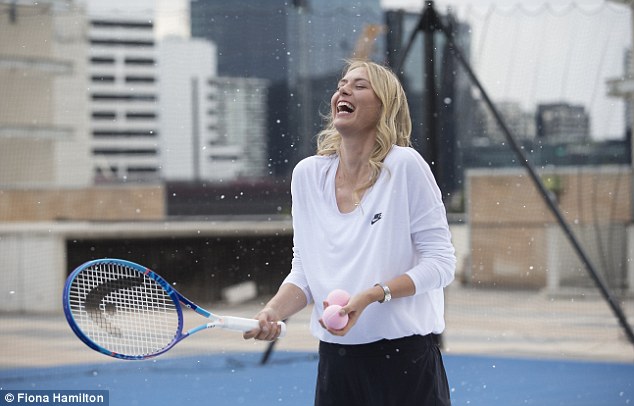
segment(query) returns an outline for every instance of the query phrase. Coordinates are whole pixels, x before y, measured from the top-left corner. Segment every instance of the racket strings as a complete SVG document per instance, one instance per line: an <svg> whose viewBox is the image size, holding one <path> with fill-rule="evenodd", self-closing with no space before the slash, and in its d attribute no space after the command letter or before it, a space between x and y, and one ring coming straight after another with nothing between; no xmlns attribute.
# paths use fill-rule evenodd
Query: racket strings
<svg viewBox="0 0 634 406"><path fill-rule="evenodd" d="M182 321L176 305L166 290L152 278L124 265L104 263L95 265L80 272L73 281L70 289L69 298L70 309L78 326L87 337L98 345L113 352L130 356L143 356L157 353L170 345L177 337Z"/></svg>

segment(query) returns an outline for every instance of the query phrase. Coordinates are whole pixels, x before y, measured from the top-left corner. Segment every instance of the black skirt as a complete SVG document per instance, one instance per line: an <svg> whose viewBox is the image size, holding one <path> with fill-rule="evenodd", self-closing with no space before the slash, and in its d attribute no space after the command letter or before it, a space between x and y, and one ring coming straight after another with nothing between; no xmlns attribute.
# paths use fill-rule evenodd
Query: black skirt
<svg viewBox="0 0 634 406"><path fill-rule="evenodd" d="M382 340L368 344L354 345L344 345L320 342L319 351L319 363L314 406L445 406L451 404L449 387L440 351L432 335L422 336L417 335L393 340Z"/></svg>

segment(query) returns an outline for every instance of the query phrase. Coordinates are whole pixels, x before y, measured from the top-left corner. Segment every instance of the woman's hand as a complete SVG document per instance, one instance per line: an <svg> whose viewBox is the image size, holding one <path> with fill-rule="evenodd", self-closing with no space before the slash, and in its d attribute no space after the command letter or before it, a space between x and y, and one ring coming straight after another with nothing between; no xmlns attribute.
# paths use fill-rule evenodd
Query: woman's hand
<svg viewBox="0 0 634 406"><path fill-rule="evenodd" d="M252 339L270 341L277 339L281 333L281 328L277 323L280 319L277 313L273 308L268 307L261 310L255 317L260 323L259 328L253 329L244 333L243 336L244 339Z"/></svg>
<svg viewBox="0 0 634 406"><path fill-rule="evenodd" d="M323 328L327 330L332 334L336 336L345 336L356 323L367 306L378 300L376 297L376 289L369 289L359 294L352 296L347 304L343 306L340 312L340 315L347 314L349 319L347 324L341 330L334 330L327 327L321 318L319 322ZM324 309L329 306L329 302L323 301Z"/></svg>

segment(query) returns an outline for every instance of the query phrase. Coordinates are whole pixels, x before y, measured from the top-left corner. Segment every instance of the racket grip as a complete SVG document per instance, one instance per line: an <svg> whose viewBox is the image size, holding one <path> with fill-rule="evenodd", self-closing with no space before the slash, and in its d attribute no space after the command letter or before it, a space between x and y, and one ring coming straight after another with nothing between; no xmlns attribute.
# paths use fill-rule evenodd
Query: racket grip
<svg viewBox="0 0 634 406"><path fill-rule="evenodd" d="M228 316L222 317L222 322L223 326L227 329L235 330L245 332L259 327L259 320L245 318ZM276 322L281 328L279 338L285 337L286 333L286 325L283 321Z"/></svg>

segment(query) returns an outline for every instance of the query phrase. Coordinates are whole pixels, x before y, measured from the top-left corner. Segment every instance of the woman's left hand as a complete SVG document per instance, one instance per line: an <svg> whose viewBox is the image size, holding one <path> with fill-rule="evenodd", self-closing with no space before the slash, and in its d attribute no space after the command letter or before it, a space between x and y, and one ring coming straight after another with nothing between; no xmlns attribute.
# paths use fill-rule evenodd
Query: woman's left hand
<svg viewBox="0 0 634 406"><path fill-rule="evenodd" d="M371 290L367 290L351 297L347 305L343 306L341 311L348 315L348 322L341 330L334 330L327 327L321 318L319 322L323 328L327 330L332 334L338 336L345 336L356 323L366 307L375 301L377 301L373 299ZM324 309L330 304L325 301L323 303Z"/></svg>

